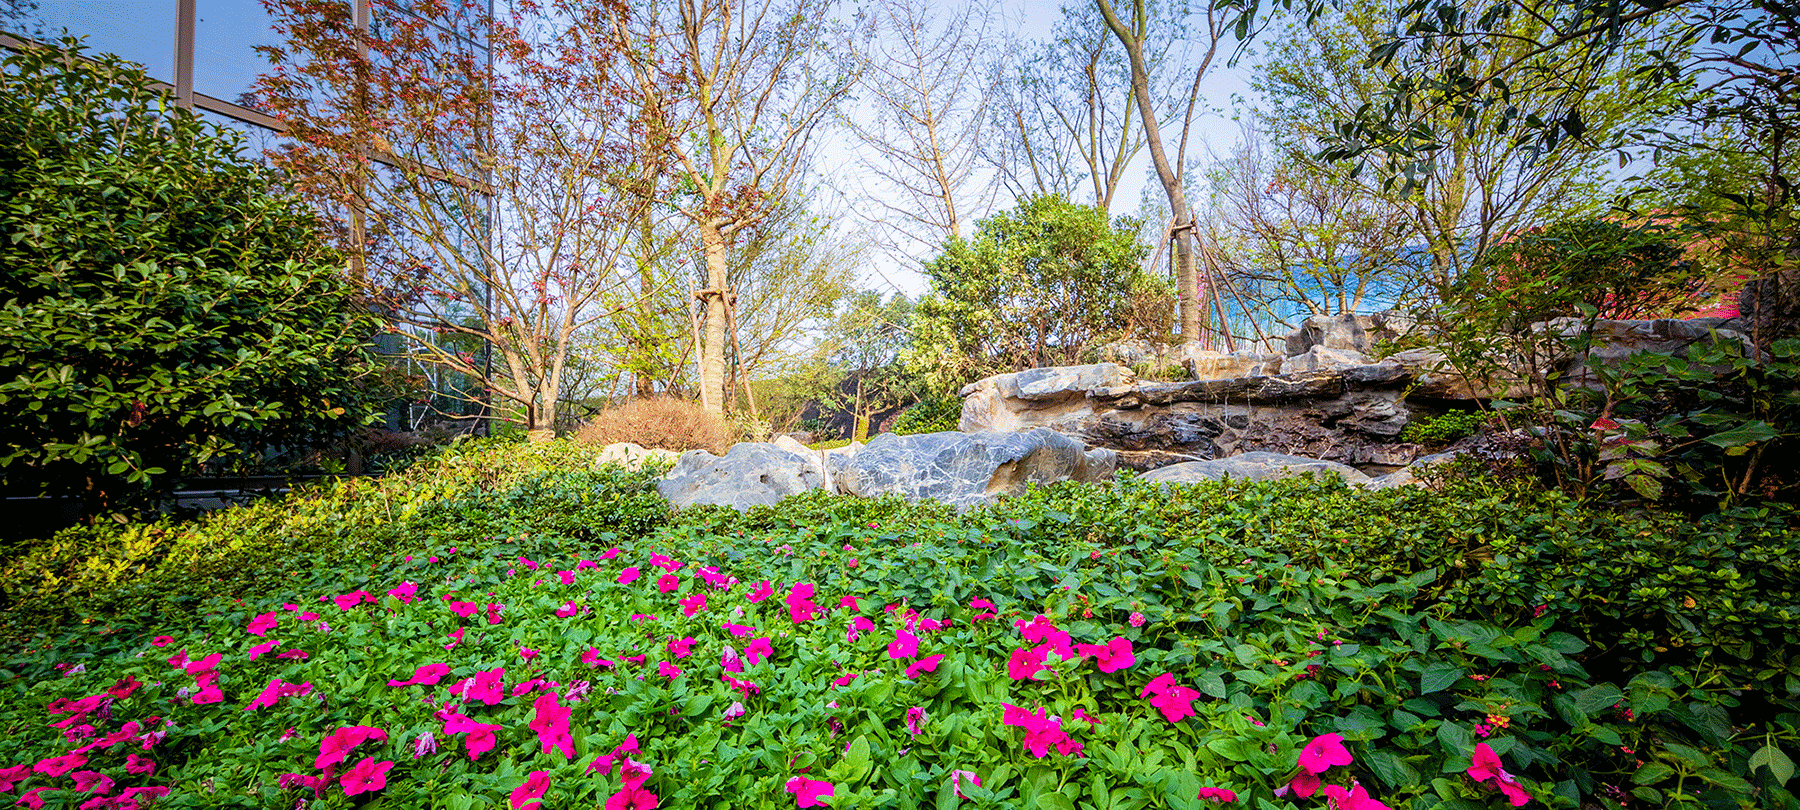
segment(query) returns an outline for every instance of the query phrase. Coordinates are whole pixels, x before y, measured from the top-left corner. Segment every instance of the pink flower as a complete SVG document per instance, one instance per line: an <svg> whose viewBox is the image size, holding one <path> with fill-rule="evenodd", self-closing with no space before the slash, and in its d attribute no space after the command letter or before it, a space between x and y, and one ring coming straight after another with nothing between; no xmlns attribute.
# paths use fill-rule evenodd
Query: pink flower
<svg viewBox="0 0 1800 810"><path fill-rule="evenodd" d="M128 774L152 776L156 769L156 762L133 753L129 753L126 759L125 768ZM4 778L0 778L0 782L4 782Z"/></svg>
<svg viewBox="0 0 1800 810"><path fill-rule="evenodd" d="M1140 697L1149 696L1151 704L1159 710L1170 723L1177 723L1184 718L1195 715L1192 704L1200 695L1196 690L1180 686L1171 675L1164 673L1151 681L1140 694Z"/></svg>
<svg viewBox="0 0 1800 810"><path fill-rule="evenodd" d="M278 621L274 612L267 612L256 616L248 623L247 632L260 637L265 635L268 631L277 627Z"/></svg>
<svg viewBox="0 0 1800 810"><path fill-rule="evenodd" d="M1045 667L1045 650L1042 646L1034 648L1022 648L1014 650L1010 657L1007 669L1009 677L1016 681L1035 680L1037 673Z"/></svg>
<svg viewBox="0 0 1800 810"><path fill-rule="evenodd" d="M1060 717L1048 716L1047 709L1041 708L1031 714L1018 707L1003 703L1003 724L1025 728L1026 734L1022 744L1024 748L1038 758L1047 757L1049 747L1055 745L1062 754L1069 755L1072 751L1079 752L1080 744L1076 743L1062 730Z"/></svg>
<svg viewBox="0 0 1800 810"><path fill-rule="evenodd" d="M310 683L298 684L285 683L279 677L270 681L255 700L244 706L243 710L247 711L274 706L280 698L305 695L311 693L312 687Z"/></svg>
<svg viewBox="0 0 1800 810"><path fill-rule="evenodd" d="M950 775L952 783L953 791L958 798L966 798L961 792L960 787L961 783L965 780L969 781L973 786L980 786L981 782L978 776L974 772L963 770L953 770Z"/></svg>
<svg viewBox="0 0 1800 810"><path fill-rule="evenodd" d="M672 640L668 643L667 648L670 654L677 659L687 657L692 654L691 649L692 645L696 643L695 637L685 637L678 640Z"/></svg>
<svg viewBox="0 0 1800 810"><path fill-rule="evenodd" d="M570 585L574 584L575 575L573 570L563 570L556 573L562 585Z"/></svg>
<svg viewBox="0 0 1800 810"><path fill-rule="evenodd" d="M433 754L437 751L438 745L435 737L431 732L427 731L420 734L414 741L414 753L413 758L417 759L427 755Z"/></svg>
<svg viewBox="0 0 1800 810"><path fill-rule="evenodd" d="M473 617L480 607L475 602L453 601L449 603L450 610L457 615L464 618L469 618Z"/></svg>
<svg viewBox="0 0 1800 810"><path fill-rule="evenodd" d="M248 649L249 660L253 662L263 655L269 653L275 649L279 644L278 640L272 639L261 644L256 645Z"/></svg>
<svg viewBox="0 0 1800 810"><path fill-rule="evenodd" d="M906 726L909 734L915 736L919 734L923 724L927 719L927 715L922 707L915 706L908 709L905 719Z"/></svg>
<svg viewBox="0 0 1800 810"><path fill-rule="evenodd" d="M658 577L657 586L660 592L667 593L677 590L680 586L680 581L678 576L674 574L665 574Z"/></svg>
<svg viewBox="0 0 1800 810"><path fill-rule="evenodd" d="M1140 627L1144 625L1146 618L1141 612L1133 612L1128 619L1128 623L1133 627Z"/></svg>
<svg viewBox="0 0 1800 810"><path fill-rule="evenodd" d="M1128 668L1136 662L1130 641L1122 636L1117 636L1105 645L1077 645L1076 650L1080 655L1094 657L1099 670L1105 674Z"/></svg>
<svg viewBox="0 0 1800 810"><path fill-rule="evenodd" d="M113 779L97 771L77 771L69 776L75 783L75 791L82 793L96 793L103 795L110 793L115 784Z"/></svg>
<svg viewBox="0 0 1800 810"><path fill-rule="evenodd" d="M151 643L156 647L162 647L173 643L174 640L171 636L163 635L154 637Z"/></svg>
<svg viewBox="0 0 1800 810"><path fill-rule="evenodd" d="M729 623L722 623L722 628L728 631L733 637L743 637L749 635L755 635L758 631L753 627Z"/></svg>
<svg viewBox="0 0 1800 810"><path fill-rule="evenodd" d="M350 593L332 597L332 601L343 611L348 611L365 600L372 602L377 601L373 596L362 590L358 590Z"/></svg>
<svg viewBox="0 0 1800 810"><path fill-rule="evenodd" d="M31 765L21 764L7 768L0 768L0 793L10 793L16 784L26 779L32 770ZM137 755L128 755L134 757Z"/></svg>
<svg viewBox="0 0 1800 810"><path fill-rule="evenodd" d="M814 593L816 587L810 583L798 583L793 586L789 594L784 600L789 610L791 620L797 624L812 620L819 606L811 601L811 597Z"/></svg>
<svg viewBox="0 0 1800 810"><path fill-rule="evenodd" d="M1353 760L1350 754L1344 746L1341 734L1329 733L1314 738L1304 747L1299 756L1299 766L1308 773L1319 774L1336 765L1349 765Z"/></svg>
<svg viewBox="0 0 1800 810"><path fill-rule="evenodd" d="M409 604L415 601L418 585L410 581L403 581L401 584L387 591L387 595L392 596L399 600L400 602Z"/></svg>
<svg viewBox="0 0 1800 810"><path fill-rule="evenodd" d="M365 792L381 791L385 786L387 773L394 765L392 761L377 762L371 757L367 757L341 776L340 783L347 796L352 796Z"/></svg>
<svg viewBox="0 0 1800 810"><path fill-rule="evenodd" d="M750 602L755 603L761 602L773 595L773 589L770 581L765 580L758 583L752 591L747 597Z"/></svg>
<svg viewBox="0 0 1800 810"><path fill-rule="evenodd" d="M553 750L560 751L566 761L574 757L574 744L569 726L570 709L558 703L558 692L552 691L540 696L534 703L534 715L528 726L538 734L542 752L547 753Z"/></svg>
<svg viewBox="0 0 1800 810"><path fill-rule="evenodd" d="M388 687L400 687L412 685L435 685L445 676L449 673L450 667L446 664L436 663L422 665L416 668L411 678L405 681L393 680L388 681Z"/></svg>
<svg viewBox="0 0 1800 810"><path fill-rule="evenodd" d="M941 654L936 654L920 659L907 667L905 674L906 679L916 679L921 673L934 671L945 656Z"/></svg>
<svg viewBox="0 0 1800 810"><path fill-rule="evenodd" d="M88 759L85 755L77 754L68 754L61 756L43 759L37 762L33 768L34 771L51 777L60 777L87 763Z"/></svg>
<svg viewBox="0 0 1800 810"><path fill-rule="evenodd" d="M639 568L635 566L623 568L616 580L619 584L627 585L637 580L641 574Z"/></svg>
<svg viewBox="0 0 1800 810"><path fill-rule="evenodd" d="M846 609L852 612L860 612L861 609L858 603L858 597L846 595L840 598L839 609Z"/></svg>
<svg viewBox="0 0 1800 810"><path fill-rule="evenodd" d="M501 613L505 606L503 604L491 603L485 606L486 617L489 625L496 625L501 623Z"/></svg>
<svg viewBox="0 0 1800 810"><path fill-rule="evenodd" d="M616 547L612 547L603 552L599 557L600 561L610 560L617 557L622 553L622 549ZM593 567L591 564L587 567Z"/></svg>
<svg viewBox="0 0 1800 810"><path fill-rule="evenodd" d="M649 765L632 760L627 756L620 765L620 780L626 787L639 787L654 773Z"/></svg>
<svg viewBox="0 0 1800 810"><path fill-rule="evenodd" d="M1318 775L1307 771L1302 770L1294 776L1285 789L1302 798L1310 797L1318 791L1322 783ZM1278 791L1278 795L1283 795Z"/></svg>
<svg viewBox="0 0 1800 810"><path fill-rule="evenodd" d="M1200 800L1207 800L1224 803L1236 802L1238 797L1234 792L1228 789L1212 787L1201 787L1196 798Z"/></svg>
<svg viewBox="0 0 1800 810"><path fill-rule="evenodd" d="M747 711L741 701L735 701L724 711L723 716L727 719L733 719L743 716Z"/></svg>
<svg viewBox="0 0 1800 810"><path fill-rule="evenodd" d="M1372 798L1360 784L1354 782L1349 790L1335 784L1324 786L1323 791L1330 800L1330 805L1337 810L1392 810L1386 804Z"/></svg>
<svg viewBox="0 0 1800 810"><path fill-rule="evenodd" d="M903 629L897 629L895 640L888 645L888 653L891 659L897 660L902 659L917 658L919 639L913 634Z"/></svg>
<svg viewBox="0 0 1800 810"><path fill-rule="evenodd" d="M538 770L531 772L523 782L511 792L509 799L512 810L538 810L541 806L541 800L549 788L549 775L547 771Z"/></svg>
<svg viewBox="0 0 1800 810"><path fill-rule="evenodd" d="M762 661L771 656L773 652L771 637L761 637L753 640L745 647L744 656L751 666L759 665Z"/></svg>
<svg viewBox="0 0 1800 810"><path fill-rule="evenodd" d="M858 615L853 617L849 623L846 636L848 644L856 642L862 632L873 630L874 626L870 620L862 616Z"/></svg>
<svg viewBox="0 0 1800 810"><path fill-rule="evenodd" d="M702 591L697 591L677 603L682 607L684 617L690 618L705 609L707 602L706 592Z"/></svg>
<svg viewBox="0 0 1800 810"><path fill-rule="evenodd" d="M58 792L53 789L48 787L39 787L31 790L22 796L16 805L38 810L44 807L44 800L40 795L47 792Z"/></svg>
<svg viewBox="0 0 1800 810"><path fill-rule="evenodd" d="M597 773L610 776L616 760L628 760L625 755L638 752L639 745L634 733L627 735L626 739L609 754L598 756L590 764L586 770L590 773Z"/></svg>
<svg viewBox="0 0 1800 810"><path fill-rule="evenodd" d="M605 810L654 810L658 805L659 799L657 795L639 786L624 786L621 790L609 797L604 806Z"/></svg>
<svg viewBox="0 0 1800 810"><path fill-rule="evenodd" d="M684 672L666 661L660 661L658 664L658 674L673 680L681 676Z"/></svg>
<svg viewBox="0 0 1800 810"><path fill-rule="evenodd" d="M379 728L364 726L341 727L321 741L319 755L315 761L315 768L323 770L344 761L348 753L359 745L366 741L384 742L387 738L386 732Z"/></svg>
<svg viewBox="0 0 1800 810"><path fill-rule="evenodd" d="M829 796L834 795L834 785L826 781L811 780L796 776L787 781L785 787L786 791L796 795L797 807L802 808L824 806L818 799L823 796Z"/></svg>
<svg viewBox="0 0 1800 810"><path fill-rule="evenodd" d="M1466 773L1478 783L1493 782L1513 806L1522 806L1530 801L1531 796L1516 783L1515 778L1504 770L1502 761L1487 743L1477 743L1472 758L1472 764Z"/></svg>
<svg viewBox="0 0 1800 810"><path fill-rule="evenodd" d="M469 702L479 701L487 705L495 705L505 698L503 689L504 683L504 667L498 667L493 670L479 672L473 677L458 682L450 687L450 692Z"/></svg>
<svg viewBox="0 0 1800 810"><path fill-rule="evenodd" d="M481 724L461 714L453 714L446 717L445 734L466 733L465 747L471 761L477 760L481 754L493 749L496 742L495 733L503 728L500 724Z"/></svg>

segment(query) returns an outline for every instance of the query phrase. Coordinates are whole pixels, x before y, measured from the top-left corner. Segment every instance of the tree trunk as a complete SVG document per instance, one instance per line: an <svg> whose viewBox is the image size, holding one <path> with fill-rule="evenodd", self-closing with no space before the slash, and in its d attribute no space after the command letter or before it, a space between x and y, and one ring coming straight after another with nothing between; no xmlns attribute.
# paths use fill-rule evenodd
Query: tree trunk
<svg viewBox="0 0 1800 810"><path fill-rule="evenodd" d="M707 289L701 292L705 315L705 327L698 351L700 396L703 409L710 414L722 415L724 411L725 392L726 328L727 245L725 236L716 222L702 221L699 226L707 275Z"/></svg>

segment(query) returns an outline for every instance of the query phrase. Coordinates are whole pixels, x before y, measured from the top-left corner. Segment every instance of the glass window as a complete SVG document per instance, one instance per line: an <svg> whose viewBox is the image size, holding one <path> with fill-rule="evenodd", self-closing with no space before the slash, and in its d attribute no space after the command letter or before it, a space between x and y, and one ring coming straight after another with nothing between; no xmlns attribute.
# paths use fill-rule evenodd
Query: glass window
<svg viewBox="0 0 1800 810"><path fill-rule="evenodd" d="M10 31L41 41L55 41L65 32L85 38L89 53L111 53L144 66L150 77L173 84L175 62L176 0L10 0L8 10L0 11L0 21Z"/></svg>
<svg viewBox="0 0 1800 810"><path fill-rule="evenodd" d="M278 45L281 41L271 26L271 18L258 0L196 0L194 69L194 91L247 107L258 108L247 96L258 75L270 70L268 60L254 50L257 45Z"/></svg>

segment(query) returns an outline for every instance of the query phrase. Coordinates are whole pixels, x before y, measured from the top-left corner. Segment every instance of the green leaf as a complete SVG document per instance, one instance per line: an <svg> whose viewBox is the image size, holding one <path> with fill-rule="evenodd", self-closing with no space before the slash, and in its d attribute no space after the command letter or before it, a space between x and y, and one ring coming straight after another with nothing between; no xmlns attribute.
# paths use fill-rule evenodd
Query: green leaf
<svg viewBox="0 0 1800 810"><path fill-rule="evenodd" d="M1464 671L1453 664L1445 662L1439 662L1429 665L1420 677L1420 694L1430 694L1450 687L1463 677Z"/></svg>
<svg viewBox="0 0 1800 810"><path fill-rule="evenodd" d="M1584 713L1590 715L1603 710L1608 709L1621 702L1624 698L1623 692L1617 687L1610 684L1602 684L1577 692L1573 696L1576 707Z"/></svg>
<svg viewBox="0 0 1800 810"><path fill-rule="evenodd" d="M1767 767L1776 782L1785 785L1795 774L1795 764L1779 747L1772 745L1764 745L1748 760L1748 767L1751 772L1760 767Z"/></svg>
<svg viewBox="0 0 1800 810"><path fill-rule="evenodd" d="M1705 437L1704 441L1722 448L1732 448L1775 439L1781 434L1764 421L1752 421L1735 428Z"/></svg>
<svg viewBox="0 0 1800 810"><path fill-rule="evenodd" d="M1367 761L1371 769L1380 780L1391 789L1399 789L1419 784L1421 775L1416 769L1391 750L1378 749L1367 755Z"/></svg>
<svg viewBox="0 0 1800 810"><path fill-rule="evenodd" d="M1653 785L1671 776L1675 773L1674 769L1662 762L1649 762L1637 770L1632 777L1633 783L1639 785Z"/></svg>

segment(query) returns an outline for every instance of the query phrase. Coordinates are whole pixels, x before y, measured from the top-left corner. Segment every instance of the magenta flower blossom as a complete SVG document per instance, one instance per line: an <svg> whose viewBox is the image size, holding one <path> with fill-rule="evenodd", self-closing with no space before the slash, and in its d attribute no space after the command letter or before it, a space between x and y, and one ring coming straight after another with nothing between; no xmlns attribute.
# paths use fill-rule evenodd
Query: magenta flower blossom
<svg viewBox="0 0 1800 810"><path fill-rule="evenodd" d="M816 587L810 583L796 583L784 601L789 610L791 620L796 624L812 620L819 609L818 605L811 601Z"/></svg>
<svg viewBox="0 0 1800 810"><path fill-rule="evenodd" d="M833 680L833 685L837 687L842 687L847 685L855 679L861 676L861 672L849 672Z"/></svg>
<svg viewBox="0 0 1800 810"><path fill-rule="evenodd" d="M447 664L439 663L421 665L416 668L410 679L404 681L396 680L387 681L389 687L401 687L413 685L435 685L450 672L450 668Z"/></svg>
<svg viewBox="0 0 1800 810"><path fill-rule="evenodd" d="M1353 760L1350 754L1343 744L1342 736L1335 733L1327 733L1319 736L1308 742L1299 755L1299 766L1308 773L1319 774L1334 766L1351 764Z"/></svg>
<svg viewBox="0 0 1800 810"><path fill-rule="evenodd" d="M958 798L966 798L960 789L962 782L966 780L973 786L980 786L981 782L979 778L974 772L963 770L953 770L950 775L953 791Z"/></svg>
<svg viewBox="0 0 1800 810"><path fill-rule="evenodd" d="M924 723L928 719L927 714L923 708L918 706L915 706L908 709L905 718L906 726L909 734L916 737L920 732Z"/></svg>
<svg viewBox="0 0 1800 810"><path fill-rule="evenodd" d="M753 627L729 623L722 623L722 628L729 632L733 637L743 637L749 635L755 635L758 631Z"/></svg>
<svg viewBox="0 0 1800 810"><path fill-rule="evenodd" d="M358 590L350 593L332 597L331 600L338 606L341 611L348 611L364 601L374 602L378 600L364 590Z"/></svg>
<svg viewBox="0 0 1800 810"><path fill-rule="evenodd" d="M590 764L586 770L590 773L598 773L602 775L610 776L616 761L628 761L627 754L639 752L639 745L634 733L627 735L626 739L609 754L598 756Z"/></svg>
<svg viewBox="0 0 1800 810"><path fill-rule="evenodd" d="M547 771L538 770L530 772L524 782L514 789L509 796L510 807L514 810L540 810L542 798L549 788L549 775Z"/></svg>
<svg viewBox="0 0 1800 810"><path fill-rule="evenodd" d="M552 691L540 696L534 703L535 714L528 725L538 736L543 754L553 750L560 751L565 760L572 760L575 754L572 736L569 726L570 709L559 704L557 692Z"/></svg>
<svg viewBox="0 0 1800 810"><path fill-rule="evenodd" d="M1034 713L1026 711L1019 707L1003 703L1003 724L1025 728L1026 733L1022 744L1024 749L1040 759L1048 756L1048 749L1054 744L1063 755L1070 755L1073 751L1078 755L1080 744L1075 742L1062 730L1060 717L1048 716L1048 709L1040 708Z"/></svg>
<svg viewBox="0 0 1800 810"><path fill-rule="evenodd" d="M743 661L735 648L729 645L725 645L721 654L721 667L729 673L742 673L745 668Z"/></svg>
<svg viewBox="0 0 1800 810"><path fill-rule="evenodd" d="M690 618L704 610L707 604L707 594L703 591L696 592L678 601L684 616Z"/></svg>
<svg viewBox="0 0 1800 810"><path fill-rule="evenodd" d="M639 786L625 786L618 792L610 796L604 806L605 810L653 810L658 807L659 797L654 793Z"/></svg>
<svg viewBox="0 0 1800 810"><path fill-rule="evenodd" d="M667 645L668 652L676 659L684 658L690 655L692 646L697 640L692 636L669 641Z"/></svg>
<svg viewBox="0 0 1800 810"><path fill-rule="evenodd" d="M753 603L758 603L772 596L773 592L772 582L765 580L758 583L753 589L751 593L747 595L747 599Z"/></svg>
<svg viewBox="0 0 1800 810"><path fill-rule="evenodd" d="M271 639L261 644L253 646L248 650L249 660L253 662L262 655L267 654L274 650L279 644L278 640Z"/></svg>
<svg viewBox="0 0 1800 810"><path fill-rule="evenodd" d="M973 620L983 620L997 618L994 612L996 605L987 599L975 598L969 604L970 608L974 610L978 610L982 612L972 617Z"/></svg>
<svg viewBox="0 0 1800 810"><path fill-rule="evenodd" d="M834 786L831 782L807 779L797 776L789 779L785 786L786 791L796 796L797 808L824 806L819 800L820 797L834 795Z"/></svg>
<svg viewBox="0 0 1800 810"><path fill-rule="evenodd" d="M279 677L270 681L258 696L251 702L243 707L244 712L274 706L278 700L285 697L301 696L311 693L312 687L310 683L297 684L285 683Z"/></svg>
<svg viewBox="0 0 1800 810"><path fill-rule="evenodd" d="M1099 670L1105 674L1128 668L1135 663L1135 658L1130 640L1118 635L1105 645L1077 645L1076 650L1080 655L1093 657Z"/></svg>
<svg viewBox="0 0 1800 810"><path fill-rule="evenodd" d="M503 604L491 603L485 606L486 617L489 625L496 625L501 623L501 613L505 606Z"/></svg>
<svg viewBox="0 0 1800 810"><path fill-rule="evenodd" d="M377 762L371 757L366 757L341 776L339 781L347 796L353 796L361 793L379 791L385 787L387 773L394 765L392 761Z"/></svg>
<svg viewBox="0 0 1800 810"><path fill-rule="evenodd" d="M1133 612L1128 619L1128 623L1133 627L1140 627L1144 625L1146 618L1141 612Z"/></svg>
<svg viewBox="0 0 1800 810"><path fill-rule="evenodd" d="M672 573L680 569L682 565L669 557L658 553L653 553L651 557L650 564L666 571Z"/></svg>
<svg viewBox="0 0 1800 810"><path fill-rule="evenodd" d="M616 580L618 584L628 585L637 580L641 575L640 569L635 566L623 568Z"/></svg>
<svg viewBox="0 0 1800 810"><path fill-rule="evenodd" d="M479 611L479 606L476 602L456 601L451 601L449 605L450 610L457 615L464 618L471 618Z"/></svg>
<svg viewBox="0 0 1800 810"><path fill-rule="evenodd" d="M386 732L379 728L367 726L348 726L339 728L320 742L320 755L316 758L314 768L323 770L343 762L349 752L366 741L384 742L387 738Z"/></svg>
<svg viewBox="0 0 1800 810"><path fill-rule="evenodd" d="M156 647L162 647L173 643L174 640L171 636L163 635L154 637L151 644Z"/></svg>
<svg viewBox="0 0 1800 810"><path fill-rule="evenodd" d="M487 705L495 705L505 698L503 691L505 667L498 667L493 670L479 672L472 678L462 680L450 687L450 692L469 702L479 701Z"/></svg>
<svg viewBox="0 0 1800 810"><path fill-rule="evenodd" d="M54 789L47 787L38 787L29 791L21 797L15 806L23 806L32 810L40 810L44 807L45 801L40 795L49 792L58 792Z"/></svg>
<svg viewBox="0 0 1800 810"><path fill-rule="evenodd" d="M1150 696L1150 703L1159 710L1170 723L1177 723L1187 717L1196 715L1191 704L1201 695L1195 690L1180 686L1171 675L1165 673L1153 679L1140 694L1140 697Z"/></svg>
<svg viewBox="0 0 1800 810"><path fill-rule="evenodd" d="M581 612L582 606L573 601L567 601L555 611L555 615L560 618L567 618L572 617Z"/></svg>
<svg viewBox="0 0 1800 810"><path fill-rule="evenodd" d="M599 561L607 561L615 558L622 553L622 549L617 547L613 547L608 549L599 556Z"/></svg>
<svg viewBox="0 0 1800 810"><path fill-rule="evenodd" d="M1232 790L1214 787L1201 787L1196 798L1200 800L1206 800L1224 803L1232 803L1237 801L1237 794Z"/></svg>
<svg viewBox="0 0 1800 810"><path fill-rule="evenodd" d="M737 679L728 674L724 674L720 678L734 689L740 691L746 700L750 694L760 692L760 688L758 684L750 681Z"/></svg>
<svg viewBox="0 0 1800 810"><path fill-rule="evenodd" d="M859 598L854 596L846 595L841 597L838 606L841 609L846 609L852 612L860 612Z"/></svg>
<svg viewBox="0 0 1800 810"><path fill-rule="evenodd" d="M680 580L678 576L672 573L661 575L657 581L657 586L660 592L667 593L677 590L680 586Z"/></svg>
<svg viewBox="0 0 1800 810"><path fill-rule="evenodd" d="M1009 659L1007 670L1009 677L1016 681L1035 680L1038 672L1045 668L1045 650L1043 646L1032 648L1021 648L1014 650Z"/></svg>
<svg viewBox="0 0 1800 810"><path fill-rule="evenodd" d="M874 626L870 620L862 616L858 615L853 617L849 622L846 639L848 643L854 643L859 637L861 632L873 630Z"/></svg>
<svg viewBox="0 0 1800 810"><path fill-rule="evenodd" d="M115 785L114 781L111 777L96 771L76 771L69 776L75 783L75 791L82 793L96 793L103 795L110 793Z"/></svg>
<svg viewBox="0 0 1800 810"><path fill-rule="evenodd" d="M156 768L156 762L134 753L128 753L126 758L125 769L130 774L147 776L154 775ZM0 772L0 783L4 782L4 772ZM4 785L0 785L0 792L6 792Z"/></svg>
<svg viewBox="0 0 1800 810"><path fill-rule="evenodd" d="M759 665L764 660L773 655L772 641L771 637L759 637L747 644L744 651L744 656L751 666Z"/></svg>
<svg viewBox="0 0 1800 810"><path fill-rule="evenodd" d="M417 759L427 755L433 754L437 751L438 745L435 736L429 731L425 731L415 738L413 758Z"/></svg>
<svg viewBox="0 0 1800 810"><path fill-rule="evenodd" d="M519 653L524 660L528 662L538 655L539 651L534 649L521 646L519 650Z"/></svg>
<svg viewBox="0 0 1800 810"><path fill-rule="evenodd" d="M1505 771L1501 760L1487 743L1477 743L1472 758L1472 765L1467 771L1468 776L1478 783L1492 782L1514 807L1522 806L1529 802L1531 797L1523 788L1518 785L1514 777Z"/></svg>
<svg viewBox="0 0 1800 810"><path fill-rule="evenodd" d="M1020 631L1025 641L1035 644L1046 642L1049 633L1056 631L1053 622L1045 614L1038 614L1028 622L1021 619L1014 622L1015 628Z"/></svg>
<svg viewBox="0 0 1800 810"><path fill-rule="evenodd" d="M741 701L735 701L723 712L723 716L727 719L734 719L743 716L747 711Z"/></svg>
<svg viewBox="0 0 1800 810"><path fill-rule="evenodd" d="M903 629L897 629L895 640L888 645L888 653L891 659L895 660L916 658L918 653L919 639L913 634Z"/></svg>
<svg viewBox="0 0 1800 810"><path fill-rule="evenodd" d="M87 763L88 758L80 754L69 754L61 756L43 759L37 762L33 768L34 771L51 777L60 777Z"/></svg>
<svg viewBox="0 0 1800 810"><path fill-rule="evenodd" d="M410 581L403 581L401 584L387 591L387 595L394 597L401 602L409 604L415 601L418 587L417 584Z"/></svg>
<svg viewBox="0 0 1800 810"><path fill-rule="evenodd" d="M916 679L921 673L934 671L945 656L940 653L916 661L907 667L904 674L907 679Z"/></svg>
<svg viewBox="0 0 1800 810"><path fill-rule="evenodd" d="M1392 810L1387 805L1371 797L1359 783L1354 782L1349 790L1335 784L1324 786L1323 791L1330 801L1330 806L1336 810Z"/></svg>
<svg viewBox="0 0 1800 810"><path fill-rule="evenodd" d="M7 768L0 768L0 793L10 793L18 782L24 781L31 772L33 766L21 764ZM129 755L134 757L137 755Z"/></svg>
<svg viewBox="0 0 1800 810"><path fill-rule="evenodd" d="M465 747L471 761L478 760L479 756L494 747L496 740L495 733L504 727L500 725L480 723L460 714L452 714L445 717L445 735L466 734Z"/></svg>
<svg viewBox="0 0 1800 810"><path fill-rule="evenodd" d="M278 625L278 620L275 612L267 612L256 616L247 625L247 632L260 637L264 636L270 630L275 629Z"/></svg>
<svg viewBox="0 0 1800 810"><path fill-rule="evenodd" d="M674 666L667 661L660 661L658 664L658 675L669 678L671 681L679 677L683 674L682 670Z"/></svg>

